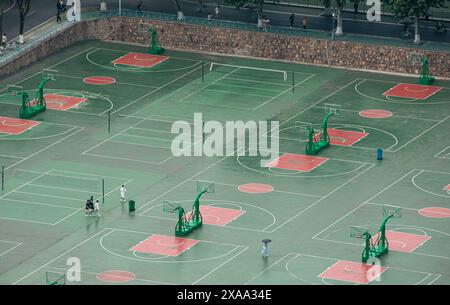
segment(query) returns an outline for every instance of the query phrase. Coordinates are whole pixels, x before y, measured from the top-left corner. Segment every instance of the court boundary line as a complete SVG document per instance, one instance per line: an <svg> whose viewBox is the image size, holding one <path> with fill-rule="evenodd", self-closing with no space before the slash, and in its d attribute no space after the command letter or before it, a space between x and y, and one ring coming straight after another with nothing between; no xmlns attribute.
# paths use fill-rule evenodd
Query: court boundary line
<svg viewBox="0 0 450 305"><path fill-rule="evenodd" d="M14 167L23 162L28 160L38 154L63 141L72 136L73 136L78 133L85 130L85 127L81 127L81 128L74 127L74 128L68 130L67 132L75 131L68 135L49 145L26 157L25 157L21 160L5 168L5 171L10 169L10 168Z"/></svg>
<svg viewBox="0 0 450 305"><path fill-rule="evenodd" d="M281 93L256 107L252 109L254 111L264 106L269 103L285 94L290 91L307 81L316 75L315 73L314 73L310 75L310 76L296 84L291 88L289 88L282 92Z"/></svg>
<svg viewBox="0 0 450 305"><path fill-rule="evenodd" d="M20 278L12 283L12 285L15 285L32 275L61 257L72 251L82 245L94 238L98 235L102 233L109 228L104 228L88 238L81 242L80 242L70 249L57 256L53 259L42 265L30 273L27 274L21 278Z"/></svg>
<svg viewBox="0 0 450 305"><path fill-rule="evenodd" d="M131 280L126 282L139 281L143 282L152 283L166 285L177 285L177 284L169 282L152 280L144 279L135 277ZM96 277L94 278L98 278L96 276L102 273L103 272L98 272L98 273L90 271L84 271L84 267L82 271L79 272L82 274L84 273L88 275L92 275ZM50 269L62 271L66 271L67 269L59 267L47 266L47 269ZM92 284L82 284L82 280L81 282L76 282L79 283L82 285L94 285ZM108 281L104 281L98 280L101 282L106 282Z"/></svg>
<svg viewBox="0 0 450 305"><path fill-rule="evenodd" d="M435 158L450 159L450 157L445 157L448 155L450 155L450 152L447 153L443 156L439 156L450 148L450 145L448 146L434 155L433 157Z"/></svg>
<svg viewBox="0 0 450 305"><path fill-rule="evenodd" d="M325 199L339 190L343 187L350 183L361 175L368 171L373 167L376 165L374 164L365 163L361 166L368 165L370 165L369 166L351 178L347 179L344 183L332 190L321 198L304 209L300 212L293 216L289 219L274 229L270 231L265 231L268 233L272 233L284 226L296 218L300 215L307 211L323 200Z"/></svg>
<svg viewBox="0 0 450 305"><path fill-rule="evenodd" d="M210 165L204 169L203 169L190 177L185 179L179 183L172 187L167 191L157 196L153 199L149 201L144 204L139 208L135 211L138 211L157 200L171 192L179 187L189 181L188 179L192 179L200 175L205 171L213 167L227 158L228 158L228 156L224 156ZM142 212L138 215L142 215L146 213L149 209L147 209Z"/></svg>
<svg viewBox="0 0 450 305"><path fill-rule="evenodd" d="M76 57L82 54L87 51L96 48L94 47L89 47L85 49L84 49L81 51L55 64L48 67L47 69L51 69L59 65ZM43 71L39 71L27 77L22 79L14 84L15 85L22 83L25 81L38 75ZM4 87L6 88L0 89L0 92L6 91L8 87ZM49 19L49 20L54 18L53 17Z"/></svg>
<svg viewBox="0 0 450 305"><path fill-rule="evenodd" d="M215 272L223 266L225 265L244 252L249 248L248 246L244 246L242 250L237 253L230 258L223 262L219 265L203 276L193 282L192 285L198 284L197 283ZM239 246L239 248L242 247L243 246ZM237 249L238 249L238 248L234 248ZM234 252L234 249L233 250Z"/></svg>
<svg viewBox="0 0 450 305"><path fill-rule="evenodd" d="M191 70L184 74L172 80L153 90L136 99L129 103L115 110L110 113L112 115L130 106L156 92L174 83L192 73L196 71L201 68L201 64L199 67L193 68L196 66L194 65L192 70ZM106 113L107 112L103 112L99 114L102 115Z"/></svg>
<svg viewBox="0 0 450 305"><path fill-rule="evenodd" d="M286 265L299 257L306 257L318 259L326 261L336 261L336 263L340 261L348 261L348 259L342 259L335 257L330 257L320 256L308 254L297 252L289 252L284 256L245 282L244 285L247 285L249 282L261 277L263 274L276 265L279 265L281 261L286 261L284 270L289 274L287 275L293 276L286 267ZM443 275L437 273L420 271L418 270L408 269L392 266L383 266L388 270L390 269L395 271L406 272L414 273L426 276L419 281L412 285L417 285L422 282L426 279L431 276L437 276L434 280L426 285L430 285L441 277ZM335 280L344 283L350 283L350 282L342 280ZM295 275L294 277L304 282L307 280L297 278ZM290 260L286 260L289 256L293 256ZM328 266L324 271L328 270L332 266ZM317 275L318 278L323 272ZM319 283L309 283L312 284L321 284ZM393 284L399 284L398 282ZM370 283L365 284L366 285Z"/></svg>
<svg viewBox="0 0 450 305"><path fill-rule="evenodd" d="M12 251L17 248L23 244L23 242L17 242L4 240L0 240L0 243L15 244L15 245L1 253L0 252L0 257Z"/></svg>
<svg viewBox="0 0 450 305"><path fill-rule="evenodd" d="M275 188L271 191L274 192L283 193L293 195L298 195L308 197L322 197L324 196L318 195L302 193L292 192L277 190ZM233 184L218 182L214 181L215 184L218 185L223 185L231 187L235 187L237 191L238 190L237 187L241 185L237 185ZM199 180L189 179L187 180L195 182Z"/></svg>

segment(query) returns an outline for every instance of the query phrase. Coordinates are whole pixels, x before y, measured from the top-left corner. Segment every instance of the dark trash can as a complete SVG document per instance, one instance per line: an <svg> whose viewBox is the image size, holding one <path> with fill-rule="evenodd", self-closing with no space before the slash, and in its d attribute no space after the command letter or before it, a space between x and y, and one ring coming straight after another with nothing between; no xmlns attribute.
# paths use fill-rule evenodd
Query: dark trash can
<svg viewBox="0 0 450 305"><path fill-rule="evenodd" d="M133 200L129 200L129 212L134 212L135 210L135 201Z"/></svg>

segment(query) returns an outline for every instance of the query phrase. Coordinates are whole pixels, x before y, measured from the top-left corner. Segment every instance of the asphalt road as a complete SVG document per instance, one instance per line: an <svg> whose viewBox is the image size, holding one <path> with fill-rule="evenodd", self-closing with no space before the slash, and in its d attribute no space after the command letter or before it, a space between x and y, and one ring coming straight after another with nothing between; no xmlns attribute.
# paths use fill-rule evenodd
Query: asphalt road
<svg viewBox="0 0 450 305"><path fill-rule="evenodd" d="M307 17L307 28L331 32L333 19L330 17L321 16L324 10L320 9L295 7L266 4L264 14L270 21L271 25L289 26L288 17L293 11L296 15L295 22L295 26L300 27L302 18ZM365 13L355 15L351 12L345 12L343 24L344 33L371 35L398 38L403 29L403 25L399 24L400 20L391 16L382 16L381 22L370 22L366 20ZM41 23L56 16L56 0L32 0L32 7L27 17L26 22L25 31L29 30ZM226 7L220 7L219 19L256 23L256 11L253 9L238 9ZM446 34L436 33L434 27L434 22L428 22L422 21L420 30L422 40L442 42L446 42L450 43L450 24L446 23L448 30ZM17 5L6 12L4 16L4 30L10 39L17 36L19 31L19 12ZM171 0L145 0L141 10L175 14L176 10L175 6ZM201 11L195 1L187 0L182 0L181 5L186 16L207 17L208 12L214 10L214 6L209 5ZM140 0L122 0L122 7L126 9L135 9ZM88 7L93 8L98 7L99 0L81 0L82 7ZM118 8L119 0L107 0L107 4L109 8ZM409 31L413 31L412 25Z"/></svg>

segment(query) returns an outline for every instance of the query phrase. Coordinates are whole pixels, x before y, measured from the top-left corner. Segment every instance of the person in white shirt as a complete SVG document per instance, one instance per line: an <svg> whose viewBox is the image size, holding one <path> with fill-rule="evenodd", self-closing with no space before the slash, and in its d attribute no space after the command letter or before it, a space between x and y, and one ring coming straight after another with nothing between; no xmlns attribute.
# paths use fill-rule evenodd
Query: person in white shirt
<svg viewBox="0 0 450 305"><path fill-rule="evenodd" d="M126 201L125 198L125 194L127 193L127 189L126 189L125 185L122 185L120 189L120 191L121 199L120 197L121 202L125 202Z"/></svg>
<svg viewBox="0 0 450 305"><path fill-rule="evenodd" d="M5 33L3 33L1 40L1 45L5 48L7 44L7 37Z"/></svg>
<svg viewBox="0 0 450 305"><path fill-rule="evenodd" d="M101 216L100 213L100 205L99 200L96 200L94 204L94 215L99 217Z"/></svg>

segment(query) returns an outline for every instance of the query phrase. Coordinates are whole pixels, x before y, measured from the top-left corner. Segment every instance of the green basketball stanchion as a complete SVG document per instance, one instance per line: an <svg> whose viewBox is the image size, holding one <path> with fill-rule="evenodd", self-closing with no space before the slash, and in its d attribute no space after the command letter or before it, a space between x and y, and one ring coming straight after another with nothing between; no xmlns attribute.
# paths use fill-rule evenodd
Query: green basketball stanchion
<svg viewBox="0 0 450 305"><path fill-rule="evenodd" d="M129 212L131 213L135 211L136 209L135 201L133 200L129 200Z"/></svg>

